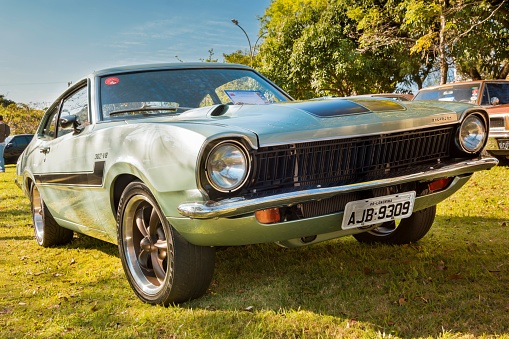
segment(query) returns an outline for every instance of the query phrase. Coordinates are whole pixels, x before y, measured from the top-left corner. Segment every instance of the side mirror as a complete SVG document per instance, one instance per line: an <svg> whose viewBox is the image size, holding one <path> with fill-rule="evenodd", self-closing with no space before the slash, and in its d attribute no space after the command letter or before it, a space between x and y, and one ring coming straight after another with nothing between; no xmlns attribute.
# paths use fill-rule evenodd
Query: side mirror
<svg viewBox="0 0 509 339"><path fill-rule="evenodd" d="M60 126L65 129L68 128L72 127L74 129L74 133L76 134L80 133L83 129L83 127L81 127L81 124L78 116L76 115L67 115L65 116L60 118L59 121Z"/></svg>
<svg viewBox="0 0 509 339"><path fill-rule="evenodd" d="M499 104L500 102L499 98L497 97L492 97L490 101L491 105L495 106Z"/></svg>
<svg viewBox="0 0 509 339"><path fill-rule="evenodd" d="M5 149L8 149L12 147L14 145L12 143L8 143L7 145L6 143Z"/></svg>

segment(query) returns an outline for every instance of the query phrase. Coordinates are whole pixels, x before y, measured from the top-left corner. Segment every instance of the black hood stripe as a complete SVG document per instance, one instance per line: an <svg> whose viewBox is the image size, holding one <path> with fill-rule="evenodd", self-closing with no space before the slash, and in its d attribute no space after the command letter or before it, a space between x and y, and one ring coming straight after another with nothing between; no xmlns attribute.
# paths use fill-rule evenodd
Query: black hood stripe
<svg viewBox="0 0 509 339"><path fill-rule="evenodd" d="M359 114L371 112L396 111L405 110L405 107L393 100L380 100L358 99L347 100L343 99L331 99L327 100L323 100L307 101L287 104L316 116L321 117L334 117L346 115Z"/></svg>

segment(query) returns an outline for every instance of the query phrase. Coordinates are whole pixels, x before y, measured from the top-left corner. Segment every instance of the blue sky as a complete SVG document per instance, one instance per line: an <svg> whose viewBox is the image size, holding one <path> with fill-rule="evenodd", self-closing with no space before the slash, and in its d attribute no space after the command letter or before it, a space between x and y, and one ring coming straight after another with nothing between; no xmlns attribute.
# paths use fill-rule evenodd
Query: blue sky
<svg viewBox="0 0 509 339"><path fill-rule="evenodd" d="M183 61L198 61L209 58L209 50L213 49L215 59L223 60L223 53L231 53L237 50L248 50L247 40L243 32L230 21L235 18L246 31L254 44L260 29L258 17L263 15L272 0L165 0L88 0L84 1L66 0L0 0L0 92L8 99L23 103L50 103L72 82L95 70L114 66L160 62L179 62L176 56Z"/></svg>

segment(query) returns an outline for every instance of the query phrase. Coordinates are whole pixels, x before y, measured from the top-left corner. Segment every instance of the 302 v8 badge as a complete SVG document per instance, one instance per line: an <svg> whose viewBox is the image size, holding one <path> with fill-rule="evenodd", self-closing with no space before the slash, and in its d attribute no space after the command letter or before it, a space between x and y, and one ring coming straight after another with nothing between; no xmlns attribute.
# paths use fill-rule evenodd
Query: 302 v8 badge
<svg viewBox="0 0 509 339"><path fill-rule="evenodd" d="M409 217L412 213L416 194L415 191L403 193L355 201L347 203L345 207L342 225L342 229L351 229L385 222L397 219L401 219Z"/></svg>

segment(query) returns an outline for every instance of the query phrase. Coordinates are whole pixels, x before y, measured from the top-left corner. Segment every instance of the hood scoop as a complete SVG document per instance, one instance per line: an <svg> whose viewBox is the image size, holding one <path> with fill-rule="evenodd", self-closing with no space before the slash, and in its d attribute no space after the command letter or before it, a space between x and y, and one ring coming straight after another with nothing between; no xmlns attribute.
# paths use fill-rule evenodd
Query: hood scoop
<svg viewBox="0 0 509 339"><path fill-rule="evenodd" d="M324 118L329 117L336 117L346 115L359 114L371 112L394 111L405 110L405 107L392 100L356 100L334 99L329 100L324 100L308 101L296 103L289 103L293 107L305 111L315 116Z"/></svg>
<svg viewBox="0 0 509 339"><path fill-rule="evenodd" d="M215 117L224 115L227 111L228 106L224 104L220 104L215 106L209 112L210 116L211 116Z"/></svg>

